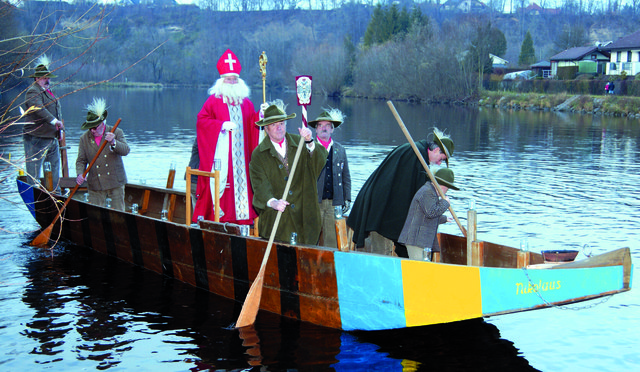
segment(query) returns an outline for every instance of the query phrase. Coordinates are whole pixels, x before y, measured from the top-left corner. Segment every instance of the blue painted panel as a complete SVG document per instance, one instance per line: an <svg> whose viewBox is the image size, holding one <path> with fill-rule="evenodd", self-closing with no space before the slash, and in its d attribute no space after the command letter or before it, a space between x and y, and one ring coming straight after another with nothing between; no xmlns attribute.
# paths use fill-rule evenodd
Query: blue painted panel
<svg viewBox="0 0 640 372"><path fill-rule="evenodd" d="M527 270L515 269L480 268L482 295L482 314L489 314L504 311L522 309L553 302L597 294L622 288L623 270L621 266L608 267L546 270L542 269L531 269Z"/></svg>
<svg viewBox="0 0 640 372"><path fill-rule="evenodd" d="M28 208L34 218L36 218L35 213L34 198L32 186L24 182L17 180L17 185L19 193L23 201Z"/></svg>
<svg viewBox="0 0 640 372"><path fill-rule="evenodd" d="M346 252L335 252L334 257L342 326L343 330L373 330L405 327L406 323L404 309L402 272L401 267L401 260L379 255L357 254Z"/></svg>

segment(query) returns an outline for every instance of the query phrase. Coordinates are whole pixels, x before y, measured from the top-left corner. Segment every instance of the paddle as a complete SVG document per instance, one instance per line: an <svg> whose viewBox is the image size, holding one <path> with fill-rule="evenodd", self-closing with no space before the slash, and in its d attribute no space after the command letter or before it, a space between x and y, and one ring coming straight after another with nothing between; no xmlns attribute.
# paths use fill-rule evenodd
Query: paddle
<svg viewBox="0 0 640 372"><path fill-rule="evenodd" d="M52 230L55 224L79 187L77 183L68 196L64 204L60 209L57 215L53 220L50 225L39 234L29 245L36 246L45 246L48 242L50 238ZM105 146L106 146L107 142L103 139L100 147L96 154L89 164L85 170L83 174L83 178L85 177L93 165L100 155ZM116 129L122 119L118 119L111 131L113 133Z"/></svg>
<svg viewBox="0 0 640 372"><path fill-rule="evenodd" d="M422 155L415 144L410 134L406 128L403 122L391 101L387 101L387 103L402 130L414 151L428 175L431 181L436 187L435 187L441 197L443 198L445 197L444 193L440 187L425 161ZM464 237L466 237L467 233L465 229L460 222L457 216L450 205L449 210L454 219L459 227Z"/></svg>
<svg viewBox="0 0 640 372"><path fill-rule="evenodd" d="M278 211L270 236L268 244L258 273L250 288L235 326L237 328L245 327L254 324L259 309L266 267L277 229L281 218L282 212ZM297 91L299 105L303 105L303 126L307 127L306 114L306 105L310 104L311 90L311 76L304 76L305 80L305 86ZM287 181L283 195L282 200L286 200L302 149L304 145L304 137L301 136L294 159L292 168ZM299 88L298 80L301 77L297 77L296 80Z"/></svg>

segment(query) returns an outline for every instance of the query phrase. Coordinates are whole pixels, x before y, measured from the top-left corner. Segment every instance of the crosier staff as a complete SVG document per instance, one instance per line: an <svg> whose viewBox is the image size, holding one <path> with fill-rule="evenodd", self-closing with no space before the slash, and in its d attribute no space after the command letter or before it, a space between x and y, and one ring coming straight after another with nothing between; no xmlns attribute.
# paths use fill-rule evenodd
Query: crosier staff
<svg viewBox="0 0 640 372"><path fill-rule="evenodd" d="M263 104L266 103L266 65L268 61L265 51L263 51L261 55L259 57L259 68L262 78L262 86L263 100ZM265 135L265 130L261 126L260 131L259 142L263 142L262 141Z"/></svg>

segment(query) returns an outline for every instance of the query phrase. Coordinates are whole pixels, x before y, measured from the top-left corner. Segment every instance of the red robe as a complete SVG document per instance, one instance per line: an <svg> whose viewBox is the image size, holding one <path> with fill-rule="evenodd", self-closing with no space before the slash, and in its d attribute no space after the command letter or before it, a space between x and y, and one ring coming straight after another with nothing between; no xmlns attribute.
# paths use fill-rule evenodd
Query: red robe
<svg viewBox="0 0 640 372"><path fill-rule="evenodd" d="M228 222L242 224L252 224L257 215L252 206L253 194L249 177L249 164L252 152L259 142L259 128L255 123L259 118L259 112L255 111L253 103L246 97L241 104L243 123L235 123L242 126L244 131L244 145L248 203L249 207L249 219L239 220L236 217L233 169L230 143L229 148L227 181L226 185L220 185L224 192L220 200L221 211L225 214L220 218L220 222ZM215 153L219 135L223 123L230 120L228 107L221 98L211 95L204 104L197 117L197 138L200 162L199 169L208 172L212 171ZM198 177L197 188L198 199L194 210L193 221L197 221L199 216L203 216L207 220L214 220L213 202L211 188L207 178Z"/></svg>

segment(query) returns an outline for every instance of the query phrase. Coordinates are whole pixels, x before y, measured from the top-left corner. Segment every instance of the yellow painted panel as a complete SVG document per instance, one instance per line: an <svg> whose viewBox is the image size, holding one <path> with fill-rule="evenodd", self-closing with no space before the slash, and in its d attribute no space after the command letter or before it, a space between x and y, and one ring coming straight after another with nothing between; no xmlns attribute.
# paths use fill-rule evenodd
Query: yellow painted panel
<svg viewBox="0 0 640 372"><path fill-rule="evenodd" d="M426 325L482 317L482 311L480 277L479 268L408 260L403 260L402 264L404 301L406 321L407 326Z"/></svg>

